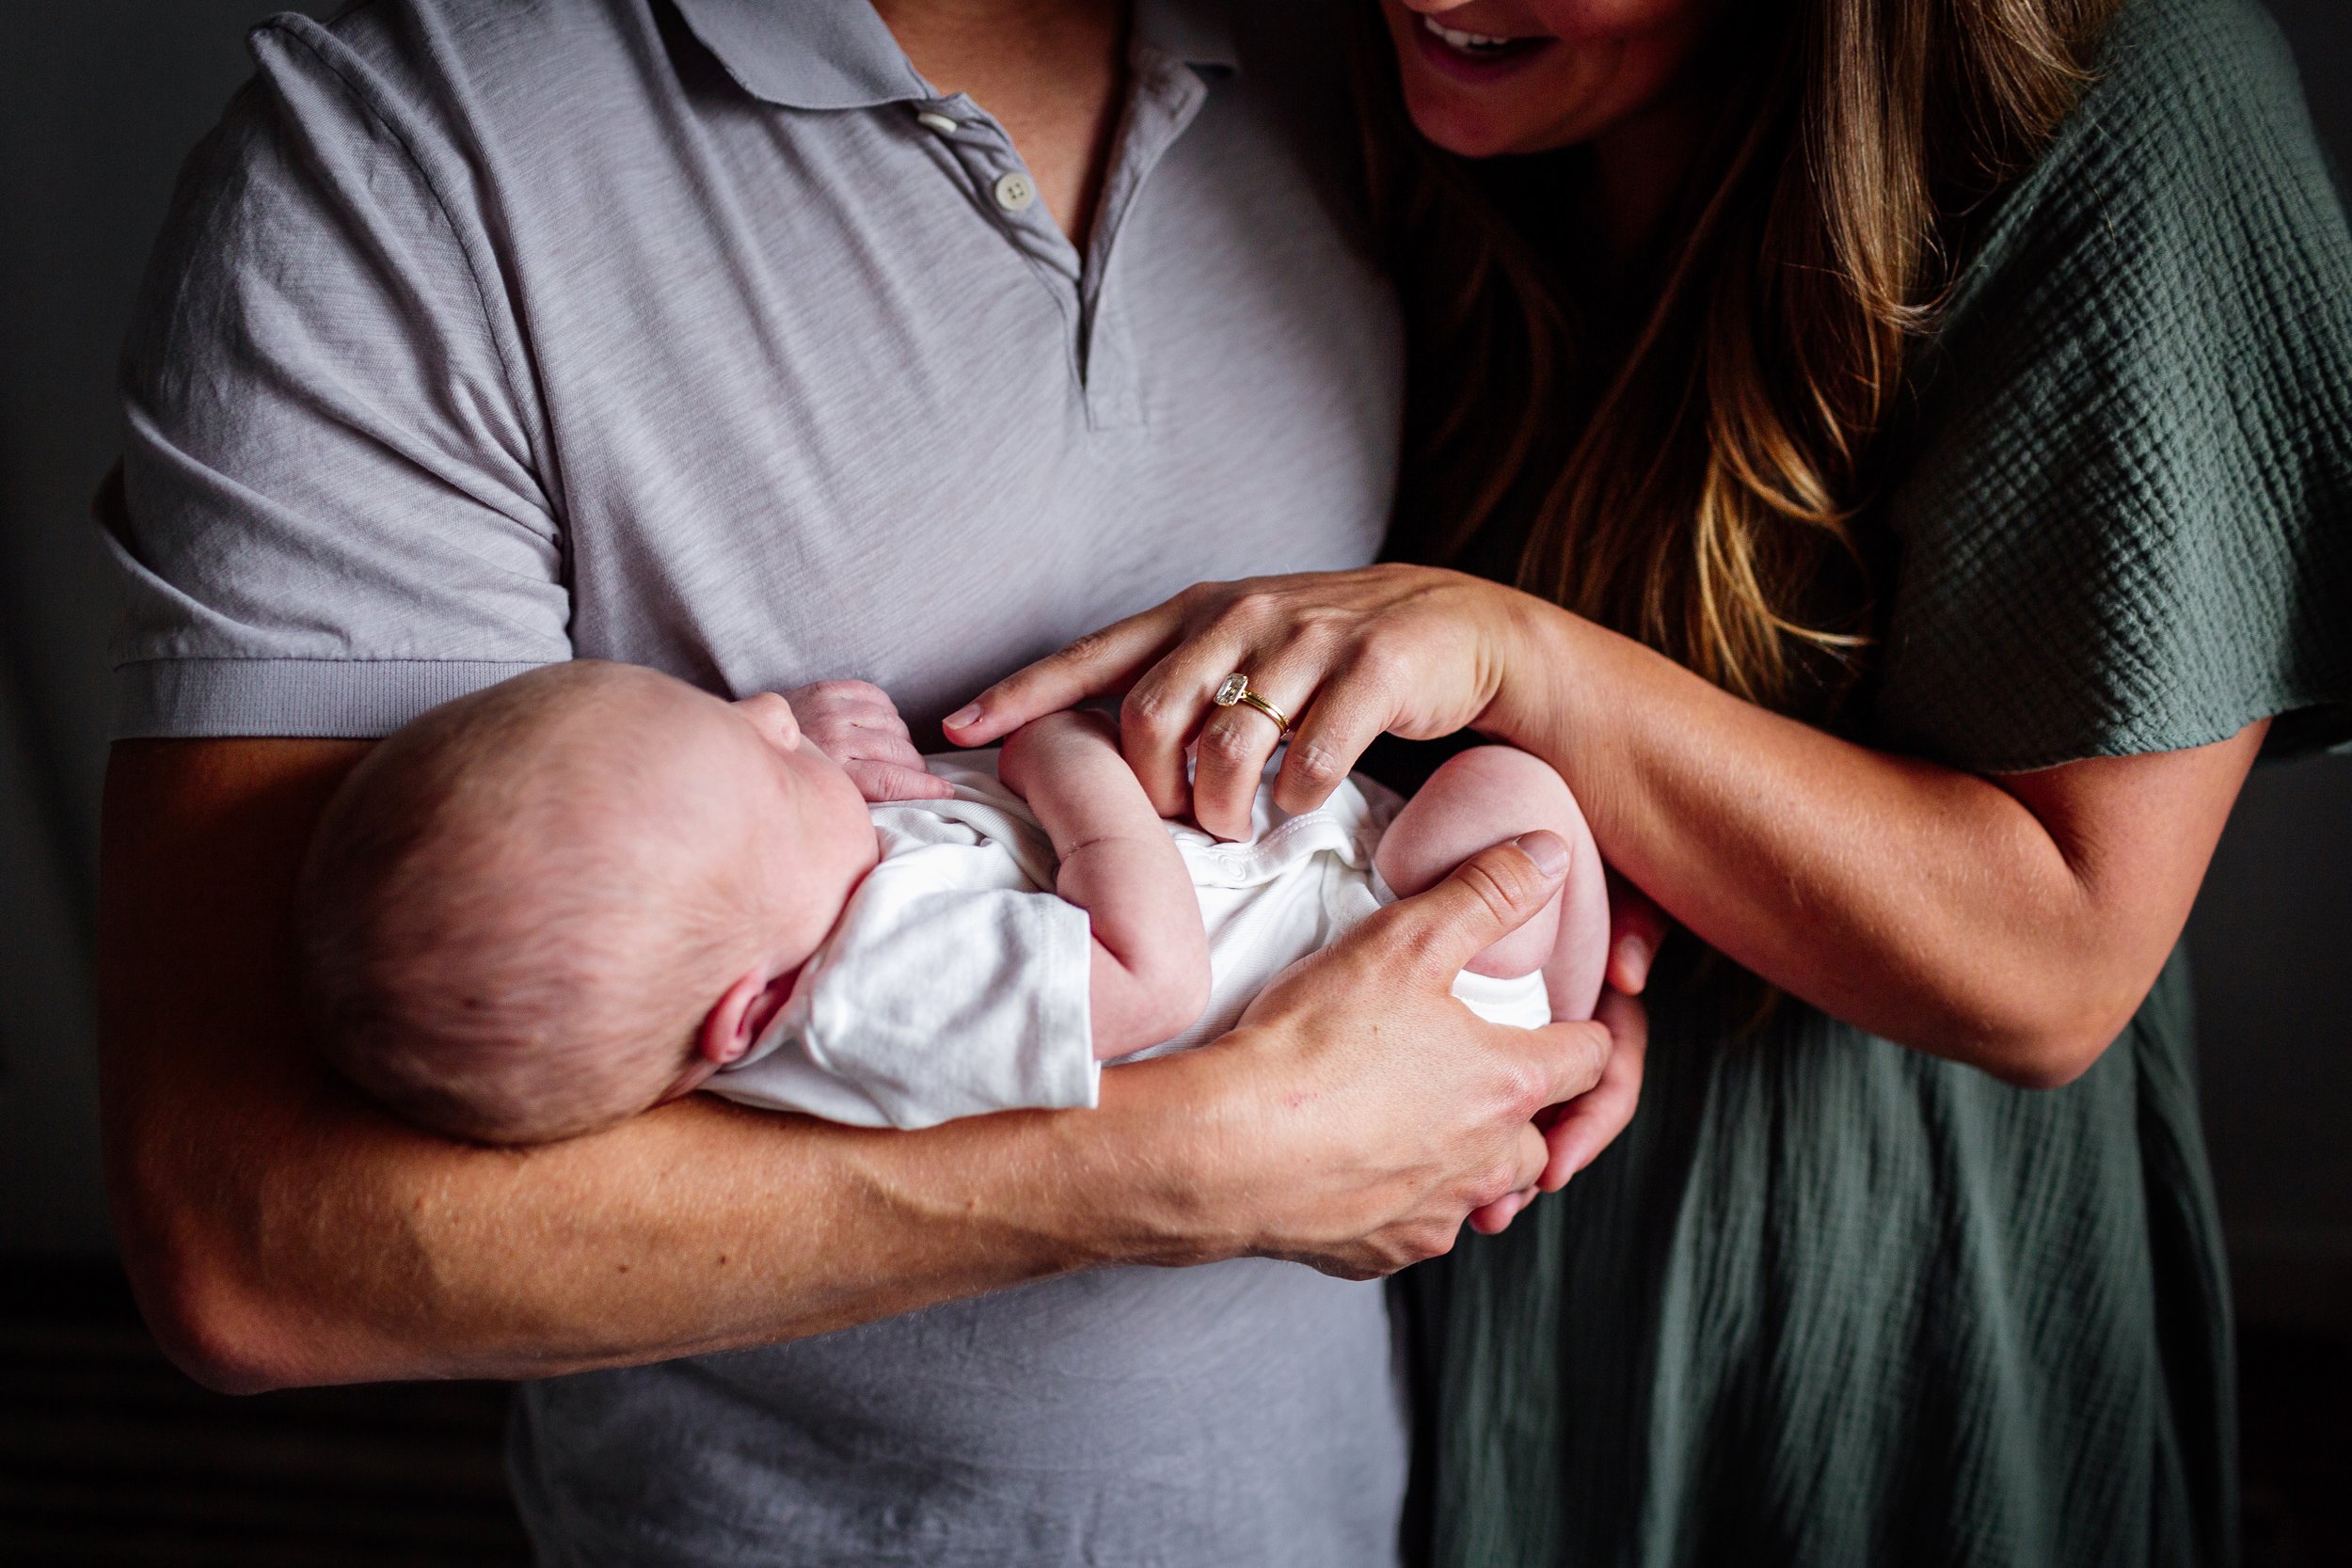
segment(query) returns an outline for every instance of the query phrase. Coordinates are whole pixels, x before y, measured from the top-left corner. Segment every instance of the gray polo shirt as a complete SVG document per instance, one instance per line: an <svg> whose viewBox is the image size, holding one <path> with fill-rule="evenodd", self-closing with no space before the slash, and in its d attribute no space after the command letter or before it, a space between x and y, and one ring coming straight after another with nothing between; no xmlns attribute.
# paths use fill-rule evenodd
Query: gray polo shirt
<svg viewBox="0 0 2352 1568"><path fill-rule="evenodd" d="M1096 233L1083 257L1059 233L985 107L933 93L858 0L373 0L327 25L284 17L253 35L259 74L191 161L128 344L124 482L103 507L123 581L119 734L379 736L434 704L532 666L580 655L642 662L731 694L854 674L892 689L930 743L939 715L1019 661L1201 578L1359 564L1375 551L1391 490L1401 360L1391 301L1341 224L1319 147L1347 135L1324 6L1138 7L1132 90ZM519 1402L514 1474L548 1562L1364 1564L1391 1559L1406 1446L1380 1293L1284 1264L1242 1262L1187 1271L1119 1270L1039 1285L788 1346L530 1385Z"/></svg>

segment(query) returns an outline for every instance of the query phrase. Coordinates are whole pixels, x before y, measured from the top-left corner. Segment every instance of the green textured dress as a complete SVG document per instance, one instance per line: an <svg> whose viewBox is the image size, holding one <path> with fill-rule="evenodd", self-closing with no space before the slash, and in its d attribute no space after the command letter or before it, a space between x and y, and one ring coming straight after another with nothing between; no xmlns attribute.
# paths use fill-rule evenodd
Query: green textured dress
<svg viewBox="0 0 2352 1568"><path fill-rule="evenodd" d="M1723 969L1663 964L1649 995L1653 1036L1644 1103L1629 1131L1563 1195L1401 1283L1422 1363L1421 1500L1434 1561L1470 1568L1548 1564L2003 1565L2226 1563L2235 1560L2233 1382L2223 1252L2199 1123L2187 974L2177 954L2124 1036L2073 1086L2036 1093L1897 1047L1791 1002L1756 1035L1727 1028ZM2100 76L2042 161L2000 199L1920 374L1917 430L1883 504L1900 556L1867 739L1980 772L2193 747L2275 714L2272 754L2352 737L2352 244L2281 40L2247 0L2134 0L2102 48Z"/></svg>

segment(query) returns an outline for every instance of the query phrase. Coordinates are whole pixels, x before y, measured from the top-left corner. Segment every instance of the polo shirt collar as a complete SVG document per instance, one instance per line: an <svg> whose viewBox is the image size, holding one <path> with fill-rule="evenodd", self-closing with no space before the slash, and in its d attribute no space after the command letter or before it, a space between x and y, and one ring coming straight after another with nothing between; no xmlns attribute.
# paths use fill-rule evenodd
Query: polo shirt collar
<svg viewBox="0 0 2352 1568"><path fill-rule="evenodd" d="M864 108L937 96L917 72L867 0L672 0L689 26L739 85L756 97L784 107L818 110ZM1135 42L1198 68L1238 69L1238 57L1223 6L1204 0L1135 0Z"/></svg>
<svg viewBox="0 0 2352 1568"><path fill-rule="evenodd" d="M1134 43L1153 50L1191 67L1238 71L1241 59L1233 37L1232 15L1227 6L1215 0L1134 0Z"/></svg>

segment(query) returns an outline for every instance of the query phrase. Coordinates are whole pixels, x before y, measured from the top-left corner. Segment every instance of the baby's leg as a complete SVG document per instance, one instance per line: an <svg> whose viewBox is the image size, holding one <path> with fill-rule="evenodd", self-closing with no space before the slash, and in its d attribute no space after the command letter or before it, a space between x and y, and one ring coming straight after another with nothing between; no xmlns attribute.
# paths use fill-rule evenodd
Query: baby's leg
<svg viewBox="0 0 2352 1568"><path fill-rule="evenodd" d="M1489 846L1543 828L1559 834L1569 847L1572 861L1560 895L1535 917L1474 958L1467 968L1484 975L1517 976L1543 969L1555 1020L1589 1018L1600 990L1609 945L1609 913L1604 871L1590 832L1570 791L1553 768L1529 753L1504 746L1485 746L1450 759L1405 806L1381 841L1375 858L1378 871L1399 896L1411 896L1444 879L1464 860Z"/></svg>

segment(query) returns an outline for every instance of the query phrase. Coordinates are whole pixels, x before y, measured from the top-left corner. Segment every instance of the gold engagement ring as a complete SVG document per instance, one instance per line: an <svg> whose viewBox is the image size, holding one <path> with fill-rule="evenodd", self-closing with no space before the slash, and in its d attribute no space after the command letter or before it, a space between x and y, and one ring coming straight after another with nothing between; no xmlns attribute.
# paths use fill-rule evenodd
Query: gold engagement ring
<svg viewBox="0 0 2352 1568"><path fill-rule="evenodd" d="M1214 694L1213 701L1216 706L1227 707L1241 705L1254 708L1275 722L1281 735L1286 736L1293 730L1290 720L1279 707L1250 689L1248 675L1237 672L1227 676Z"/></svg>

